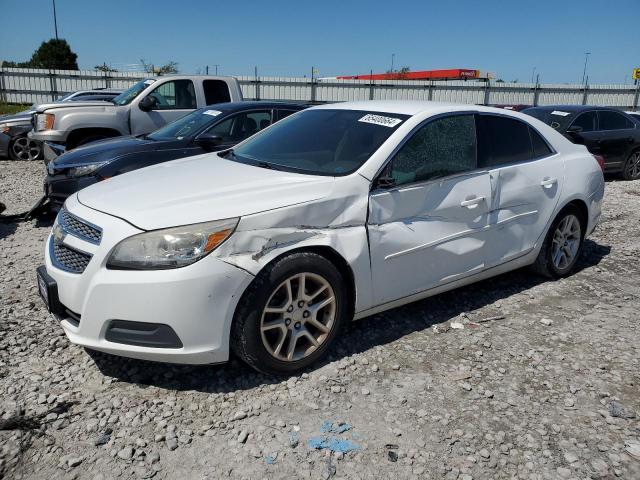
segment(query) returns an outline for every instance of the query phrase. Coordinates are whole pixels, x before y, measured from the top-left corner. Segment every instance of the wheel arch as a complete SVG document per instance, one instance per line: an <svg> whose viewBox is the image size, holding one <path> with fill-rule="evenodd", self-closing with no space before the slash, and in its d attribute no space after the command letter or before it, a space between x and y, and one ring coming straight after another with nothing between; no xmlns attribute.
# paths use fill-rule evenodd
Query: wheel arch
<svg viewBox="0 0 640 480"><path fill-rule="evenodd" d="M589 225L589 209L586 202L581 198L573 198L564 203L553 218L554 220L560 215L568 208L572 207L578 209L578 216L581 223L582 229L582 234L584 238Z"/></svg>
<svg viewBox="0 0 640 480"><path fill-rule="evenodd" d="M121 132L116 129L104 127L87 127L83 128L79 128L71 131L67 137L66 143L67 149L74 149L82 140L95 135L105 135L107 138L121 136Z"/></svg>

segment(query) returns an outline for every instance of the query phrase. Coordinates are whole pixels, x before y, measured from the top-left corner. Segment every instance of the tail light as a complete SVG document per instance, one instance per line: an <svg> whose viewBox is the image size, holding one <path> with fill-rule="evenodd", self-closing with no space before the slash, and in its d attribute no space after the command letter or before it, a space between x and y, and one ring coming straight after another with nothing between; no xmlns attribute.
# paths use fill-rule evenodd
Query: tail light
<svg viewBox="0 0 640 480"><path fill-rule="evenodd" d="M593 156L597 162L603 172L604 172L605 166L605 162L604 158L600 155L593 155Z"/></svg>

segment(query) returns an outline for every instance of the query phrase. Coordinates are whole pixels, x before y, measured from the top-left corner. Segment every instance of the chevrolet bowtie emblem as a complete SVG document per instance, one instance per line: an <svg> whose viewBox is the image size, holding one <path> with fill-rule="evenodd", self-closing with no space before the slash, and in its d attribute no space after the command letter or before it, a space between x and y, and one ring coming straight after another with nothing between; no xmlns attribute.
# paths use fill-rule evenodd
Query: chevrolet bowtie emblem
<svg viewBox="0 0 640 480"><path fill-rule="evenodd" d="M66 233L59 224L56 224L52 232L55 245L56 244L62 244L66 236Z"/></svg>

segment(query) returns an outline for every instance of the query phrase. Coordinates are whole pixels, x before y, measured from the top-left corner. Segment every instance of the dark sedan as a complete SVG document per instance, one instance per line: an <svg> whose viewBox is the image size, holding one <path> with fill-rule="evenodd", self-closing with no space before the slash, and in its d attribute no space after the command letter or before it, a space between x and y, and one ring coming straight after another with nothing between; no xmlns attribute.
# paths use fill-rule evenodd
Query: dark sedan
<svg viewBox="0 0 640 480"><path fill-rule="evenodd" d="M523 110L523 113L530 115L550 125L574 143L585 145L592 154L601 156L604 160L604 168L606 173L619 173L627 180L640 179L640 122L624 112L611 108L592 106L562 105L551 106L535 107Z"/></svg>
<svg viewBox="0 0 640 480"><path fill-rule="evenodd" d="M229 148L279 120L308 106L289 103L261 102L240 102L211 105L195 111L145 136L135 137L119 137L95 142L68 152L48 164L48 174L44 183L45 196L53 210L58 210L68 196L83 188L105 179L144 167L176 159Z"/></svg>

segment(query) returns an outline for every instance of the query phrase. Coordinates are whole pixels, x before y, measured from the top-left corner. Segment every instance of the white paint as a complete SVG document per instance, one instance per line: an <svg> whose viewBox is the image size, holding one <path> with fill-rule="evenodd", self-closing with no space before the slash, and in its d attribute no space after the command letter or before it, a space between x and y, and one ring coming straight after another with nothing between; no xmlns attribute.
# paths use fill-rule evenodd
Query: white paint
<svg viewBox="0 0 640 480"><path fill-rule="evenodd" d="M65 319L61 324L71 341L95 349L138 358L181 363L216 363L228 359L230 327L237 303L252 279L273 260L289 251L311 247L331 249L349 265L356 285L355 319L533 263L549 224L563 206L575 198L585 201L589 209L588 233L592 231L600 216L604 187L601 169L583 146L574 145L543 123L518 113L481 107L413 102L357 102L315 107L340 108L410 115L356 173L338 178L306 175L253 167L208 154L149 167L89 187L67 201L67 208L75 215L103 228L102 244L93 247L74 237L64 241L94 255L84 274L76 275L57 270L46 257L47 272L57 281L61 300L67 307L83 316L78 329ZM478 171L408 186L372 191L372 182L389 155L415 126L432 115L458 111L492 111L526 120L546 137L558 153L548 158L484 171ZM106 270L106 261L115 244L141 231L222 219L241 216L236 232L214 252L186 268L155 271ZM158 349L114 344L103 339L107 323L113 318L169 324L185 343L182 349Z"/></svg>

